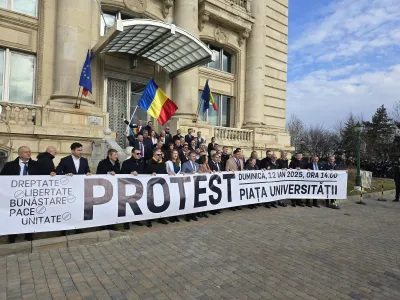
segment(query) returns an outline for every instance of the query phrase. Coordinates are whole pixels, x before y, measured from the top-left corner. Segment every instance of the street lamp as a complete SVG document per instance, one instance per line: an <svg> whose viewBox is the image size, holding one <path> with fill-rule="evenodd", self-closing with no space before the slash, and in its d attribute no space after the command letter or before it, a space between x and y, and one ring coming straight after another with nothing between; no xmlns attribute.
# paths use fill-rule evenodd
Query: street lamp
<svg viewBox="0 0 400 300"><path fill-rule="evenodd" d="M357 134L357 150L356 148L357 154L357 170L356 181L355 183L357 188L360 188L361 184L360 164L360 152L361 136L362 126L359 121L357 123L354 128L354 129Z"/></svg>
<svg viewBox="0 0 400 300"><path fill-rule="evenodd" d="M360 152L361 136L362 126L359 121L357 123L354 128L354 129L357 134L357 150L356 148L357 154L357 169L356 182L355 182L357 187L359 187L361 186L361 182L360 165Z"/></svg>

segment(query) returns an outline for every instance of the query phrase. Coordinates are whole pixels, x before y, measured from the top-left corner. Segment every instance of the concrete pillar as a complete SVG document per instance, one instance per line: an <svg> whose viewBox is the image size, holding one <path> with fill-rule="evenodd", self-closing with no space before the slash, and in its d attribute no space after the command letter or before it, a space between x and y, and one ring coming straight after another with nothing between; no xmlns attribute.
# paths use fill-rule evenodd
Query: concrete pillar
<svg viewBox="0 0 400 300"><path fill-rule="evenodd" d="M196 113L198 102L198 68L196 67L179 75L173 79L173 89L172 87L173 96L172 100L176 103L179 108L174 116L187 119L193 119ZM197 37L199 36L198 27L198 0L175 0L174 7L174 20L176 25L184 29L193 35Z"/></svg>
<svg viewBox="0 0 400 300"><path fill-rule="evenodd" d="M265 1L259 1L252 1L251 8L252 13L255 18L255 23L252 28L249 38L247 39L246 54L246 76L245 83L246 87L245 98L244 121L244 128L258 128L261 126L265 125L264 118L264 89L265 67L265 50L266 46L265 42L266 30L266 6Z"/></svg>
<svg viewBox="0 0 400 300"><path fill-rule="evenodd" d="M93 11L98 11L97 7L92 7L92 5L97 5L95 1L69 0L57 0L56 37L54 75L54 92L51 98L53 103L74 104L78 92L80 75L82 67L86 57L87 50L91 49L92 35L92 15ZM81 105L85 105L84 99Z"/></svg>

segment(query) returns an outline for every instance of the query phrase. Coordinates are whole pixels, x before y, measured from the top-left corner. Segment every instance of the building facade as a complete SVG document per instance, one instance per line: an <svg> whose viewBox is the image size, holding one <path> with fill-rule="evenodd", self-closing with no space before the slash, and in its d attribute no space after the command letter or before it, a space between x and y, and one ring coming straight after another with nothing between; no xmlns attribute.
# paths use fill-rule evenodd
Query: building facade
<svg viewBox="0 0 400 300"><path fill-rule="evenodd" d="M121 117L131 115L149 78L153 78L179 108L176 114L168 123L173 133L179 127L184 134L189 127L201 132L208 140L215 135L218 143L232 148L241 147L248 156L252 149L262 153L265 149L280 150L291 150L289 134L285 131L288 34L288 0L24 0L1 0L0 5L0 105L2 109L0 127L0 163L15 158L18 146L28 145L34 154L44 151L48 145L56 146L61 156L70 153L69 146L74 141L82 142L86 156L91 156L93 148L104 140L106 129L110 128L112 132L108 139L116 138L109 146L127 147L123 133L126 129ZM213 61L200 64L173 76L167 70L169 65L150 58L149 50L165 59L162 48L154 48L155 39L134 55L120 46L119 51L111 51L116 34L111 35L112 30L117 30L121 22L127 25L129 20L155 20L162 24L172 24L190 34L191 38L201 40L212 52ZM94 53L91 63L93 91L88 97L83 97L80 108L75 107L79 88L78 83L88 48ZM199 99L207 79L218 108L218 112L211 109L204 114ZM157 30L149 32L138 32L136 43L140 46L146 39L157 34ZM178 47L173 55L177 61L184 62L190 54L183 55ZM149 116L139 108L133 119L152 120ZM125 31L119 31L120 42L131 38Z"/></svg>

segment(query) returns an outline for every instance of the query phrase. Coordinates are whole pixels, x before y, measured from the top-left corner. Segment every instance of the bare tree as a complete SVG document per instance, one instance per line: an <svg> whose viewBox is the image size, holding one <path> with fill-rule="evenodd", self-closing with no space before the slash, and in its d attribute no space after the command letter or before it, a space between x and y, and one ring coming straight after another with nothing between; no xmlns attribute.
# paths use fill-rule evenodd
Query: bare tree
<svg viewBox="0 0 400 300"><path fill-rule="evenodd" d="M393 121L394 121L397 126L399 126L400 122L400 101L396 101L392 108L391 113L390 111L390 116Z"/></svg>
<svg viewBox="0 0 400 300"><path fill-rule="evenodd" d="M302 143L302 138L304 134L305 126L302 120L301 120L296 116L292 114L288 120L287 123L286 128L289 133L290 133L291 137L291 145L295 147L296 151L299 151L301 147Z"/></svg>
<svg viewBox="0 0 400 300"><path fill-rule="evenodd" d="M337 134L331 131L325 129L323 125L318 124L316 125L312 125L305 129L302 136L303 146L302 150L306 156L310 156L310 157L315 155L321 158L327 158L329 155L334 153L338 146L340 138Z"/></svg>

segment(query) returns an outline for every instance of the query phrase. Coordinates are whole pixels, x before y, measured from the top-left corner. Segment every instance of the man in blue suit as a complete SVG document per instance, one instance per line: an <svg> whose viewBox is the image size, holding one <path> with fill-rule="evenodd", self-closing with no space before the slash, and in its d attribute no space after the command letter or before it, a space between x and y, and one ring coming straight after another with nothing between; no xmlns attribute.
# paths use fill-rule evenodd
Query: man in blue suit
<svg viewBox="0 0 400 300"><path fill-rule="evenodd" d="M186 174L194 174L199 172L199 165L196 161L196 153L195 151L191 151L189 154L189 160L182 165L182 172Z"/></svg>
<svg viewBox="0 0 400 300"><path fill-rule="evenodd" d="M91 175L89 165L87 159L82 157L83 145L76 142L71 145L71 155L66 157L62 158L59 164L56 169L56 175L66 175L70 176L75 175Z"/></svg>
<svg viewBox="0 0 400 300"><path fill-rule="evenodd" d="M193 174L198 173L199 169L199 165L196 161L196 153L195 151L191 151L188 156L189 160L182 164L182 168L181 173L189 174ZM195 214L189 214L185 216L185 220L188 222L190 222L190 220L198 221L197 216L196 218Z"/></svg>

